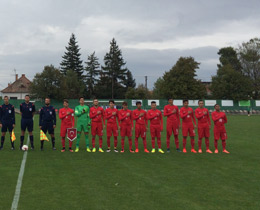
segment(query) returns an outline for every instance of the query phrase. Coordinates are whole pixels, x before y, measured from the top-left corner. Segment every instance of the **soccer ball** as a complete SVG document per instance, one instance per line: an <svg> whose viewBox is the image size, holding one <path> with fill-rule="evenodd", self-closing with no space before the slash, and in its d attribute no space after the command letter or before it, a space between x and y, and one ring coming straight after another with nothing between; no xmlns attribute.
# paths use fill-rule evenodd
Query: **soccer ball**
<svg viewBox="0 0 260 210"><path fill-rule="evenodd" d="M22 148L23 151L27 151L28 150L28 146L27 145L23 145Z"/></svg>

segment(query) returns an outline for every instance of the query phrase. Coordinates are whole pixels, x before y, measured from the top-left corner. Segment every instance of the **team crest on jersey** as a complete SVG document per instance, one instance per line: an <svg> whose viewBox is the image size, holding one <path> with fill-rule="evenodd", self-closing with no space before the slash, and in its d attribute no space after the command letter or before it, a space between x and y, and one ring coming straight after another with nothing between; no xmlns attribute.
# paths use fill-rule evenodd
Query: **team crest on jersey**
<svg viewBox="0 0 260 210"><path fill-rule="evenodd" d="M29 111L32 111L32 108L29 108Z"/></svg>
<svg viewBox="0 0 260 210"><path fill-rule="evenodd" d="M10 109L9 111L10 115L12 112Z"/></svg>
<svg viewBox="0 0 260 210"><path fill-rule="evenodd" d="M51 114L49 115L52 115L52 111L48 112Z"/></svg>

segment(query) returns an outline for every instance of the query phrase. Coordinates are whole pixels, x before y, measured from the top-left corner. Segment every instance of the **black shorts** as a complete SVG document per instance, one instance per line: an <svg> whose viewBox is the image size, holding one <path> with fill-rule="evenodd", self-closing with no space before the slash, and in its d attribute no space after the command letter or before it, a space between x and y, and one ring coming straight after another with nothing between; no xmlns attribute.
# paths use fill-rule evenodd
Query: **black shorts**
<svg viewBox="0 0 260 210"><path fill-rule="evenodd" d="M28 131L28 132L32 132L33 130L33 119L23 119L22 117L21 122L21 129L22 131L26 131L26 127Z"/></svg>
<svg viewBox="0 0 260 210"><path fill-rule="evenodd" d="M3 132L7 132L7 130L10 132L12 132L13 128L13 124L11 123L2 123L2 127L1 131Z"/></svg>
<svg viewBox="0 0 260 210"><path fill-rule="evenodd" d="M49 135L50 134L54 134L54 132L53 123L44 123L42 126L42 131L46 134L48 130Z"/></svg>

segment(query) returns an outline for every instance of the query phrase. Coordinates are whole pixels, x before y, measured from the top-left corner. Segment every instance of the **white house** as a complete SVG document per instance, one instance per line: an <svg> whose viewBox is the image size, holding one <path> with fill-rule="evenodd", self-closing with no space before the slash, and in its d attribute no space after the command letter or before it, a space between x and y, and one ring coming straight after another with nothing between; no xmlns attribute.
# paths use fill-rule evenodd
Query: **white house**
<svg viewBox="0 0 260 210"><path fill-rule="evenodd" d="M8 87L7 87L1 91L2 95L3 96L7 96L11 99L24 99L25 95L28 95L29 93L29 87L31 83L31 81L27 78L26 78L25 74L21 74L23 75L19 78L18 79L18 74L16 74L16 80L12 84L8 84Z"/></svg>

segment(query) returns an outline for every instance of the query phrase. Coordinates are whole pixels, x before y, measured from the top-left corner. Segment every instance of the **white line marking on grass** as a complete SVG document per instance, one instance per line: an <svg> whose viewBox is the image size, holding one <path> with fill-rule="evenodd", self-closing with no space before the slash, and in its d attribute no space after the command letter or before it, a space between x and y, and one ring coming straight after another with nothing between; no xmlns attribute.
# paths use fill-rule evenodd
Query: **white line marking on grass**
<svg viewBox="0 0 260 210"><path fill-rule="evenodd" d="M11 208L11 210L16 210L18 206L20 195L22 185L23 177L25 169L26 162L27 158L27 155L28 151L25 151L23 157L19 173L18 177L17 182L16 188L13 200ZM29 144L29 136L28 134L27 145Z"/></svg>

